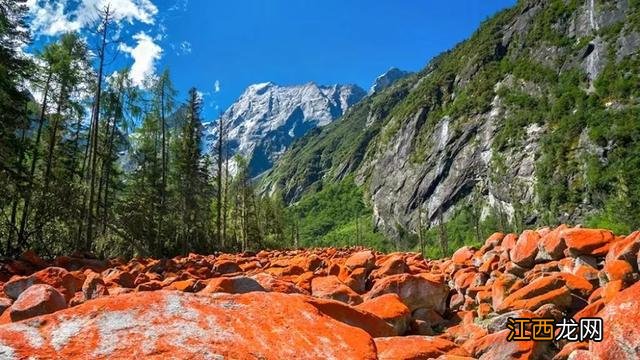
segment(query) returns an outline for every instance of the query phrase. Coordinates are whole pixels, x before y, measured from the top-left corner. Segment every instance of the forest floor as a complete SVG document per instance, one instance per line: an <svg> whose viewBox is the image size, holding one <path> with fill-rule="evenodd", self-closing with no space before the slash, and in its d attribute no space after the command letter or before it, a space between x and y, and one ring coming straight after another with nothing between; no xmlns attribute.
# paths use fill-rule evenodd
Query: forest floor
<svg viewBox="0 0 640 360"><path fill-rule="evenodd" d="M0 263L0 359L92 358L97 359L144 358L205 359L638 359L640 350L640 289L638 269L640 232L618 237L608 230L560 227L525 231L521 234L492 234L480 249L462 247L449 259L429 260L416 253L383 254L361 248L331 248L234 254L190 255L171 259L100 260L75 257L60 257L48 262L29 251L16 260Z"/></svg>

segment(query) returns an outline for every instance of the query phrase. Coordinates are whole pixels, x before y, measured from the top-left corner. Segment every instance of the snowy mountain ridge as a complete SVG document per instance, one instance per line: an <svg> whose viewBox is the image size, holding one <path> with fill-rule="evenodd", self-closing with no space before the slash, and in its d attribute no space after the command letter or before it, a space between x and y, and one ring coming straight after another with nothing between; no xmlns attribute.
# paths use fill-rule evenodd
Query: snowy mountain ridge
<svg viewBox="0 0 640 360"><path fill-rule="evenodd" d="M228 132L227 136L229 156L240 155L247 160L251 176L256 176L269 169L277 159L295 139L300 138L313 128L327 125L344 114L352 106L366 96L366 92L356 85L341 85L323 86L310 82L302 85L280 86L272 82L250 85L238 99L221 115ZM218 119L204 124L204 149L206 153L214 155L218 137Z"/></svg>

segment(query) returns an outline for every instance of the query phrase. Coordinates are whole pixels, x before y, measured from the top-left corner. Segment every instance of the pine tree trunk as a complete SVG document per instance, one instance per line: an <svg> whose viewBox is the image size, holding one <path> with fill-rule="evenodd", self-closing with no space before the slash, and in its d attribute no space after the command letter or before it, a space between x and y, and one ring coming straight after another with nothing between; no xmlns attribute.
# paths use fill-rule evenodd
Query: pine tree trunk
<svg viewBox="0 0 640 360"><path fill-rule="evenodd" d="M223 216L222 223L222 237L226 243L227 231L228 216L229 198L229 182L230 178L229 175L229 171L228 144L225 144L225 173L224 196ZM223 249L228 245L224 242L222 245Z"/></svg>
<svg viewBox="0 0 640 360"><path fill-rule="evenodd" d="M222 203L223 199L222 178L223 152L224 126L224 121L222 116L220 116L219 123L219 136L217 150L218 155L217 164L218 173L217 180L217 221L216 225L217 229L217 236L220 243L221 248L225 249L225 242L224 235L222 229Z"/></svg>
<svg viewBox="0 0 640 360"><path fill-rule="evenodd" d="M163 234L164 217L166 210L166 189L167 163L166 140L166 135L165 104L165 78L163 76L161 86L161 102L160 111L161 115L162 153L161 155L162 167L161 200L160 201L160 212L158 228L158 232L160 239L156 239L156 248L160 250L160 240L164 237Z"/></svg>
<svg viewBox="0 0 640 360"><path fill-rule="evenodd" d="M439 220L440 238L441 247L442 255L443 257L448 256L448 238L446 230L446 226L444 222L442 208L439 208L438 213Z"/></svg>
<svg viewBox="0 0 640 360"><path fill-rule="evenodd" d="M93 240L93 231L95 199L95 185L97 174L98 140L99 117L100 111L101 90L103 77L105 52L108 29L110 12L109 4L107 5L102 22L103 26L101 30L102 36L101 49L99 53L99 65L98 78L95 98L94 103L92 120L93 124L93 145L91 161L91 176L89 194L89 198L87 224L87 230L84 249L88 251L91 249Z"/></svg>
<svg viewBox="0 0 640 360"><path fill-rule="evenodd" d="M423 235L422 213L422 208L419 208L418 213L418 237L421 254L422 255L424 255L425 249Z"/></svg>
<svg viewBox="0 0 640 360"><path fill-rule="evenodd" d="M51 69L49 69L45 85L41 110L40 117L36 134L36 140L33 149L33 157L31 163L27 192L25 197L18 239L18 247L20 250L26 240L27 235L26 230L32 196L35 173L38 158L41 135L45 119L49 91L53 73Z"/></svg>
<svg viewBox="0 0 640 360"><path fill-rule="evenodd" d="M18 206L20 199L19 188L20 186L16 182L16 188L13 197L11 213L10 220L10 233L8 236L6 246L6 254L10 256L13 252L12 246L14 235L14 233L17 238L19 231L17 227L17 212ZM18 169L22 168L24 160L25 151L24 150L24 145L26 137L26 130L28 126L28 119L26 119L25 124L22 129L20 141L21 146L17 166ZM27 113L27 108L25 105L25 117Z"/></svg>

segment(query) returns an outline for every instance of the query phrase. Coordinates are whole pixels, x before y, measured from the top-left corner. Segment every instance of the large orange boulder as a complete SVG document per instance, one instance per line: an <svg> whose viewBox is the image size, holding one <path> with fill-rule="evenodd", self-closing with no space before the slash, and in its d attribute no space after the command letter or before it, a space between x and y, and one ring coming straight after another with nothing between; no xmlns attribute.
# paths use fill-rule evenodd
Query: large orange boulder
<svg viewBox="0 0 640 360"><path fill-rule="evenodd" d="M289 359L293 358L316 359L377 359L374 341L365 331L345 324L326 316L300 296L275 293L254 293L239 295L222 294L205 295L171 291L157 291L143 294L135 293L114 297L101 298L27 322L0 326L1 350L11 358L59 358L126 359L136 358L167 359L223 358L228 359Z"/></svg>
<svg viewBox="0 0 640 360"><path fill-rule="evenodd" d="M570 228L562 231L561 235L565 242L568 252L571 256L586 255L593 255L597 256L606 255L609 249L607 245L614 240L614 236L611 231L599 229L575 228Z"/></svg>
<svg viewBox="0 0 640 360"><path fill-rule="evenodd" d="M353 307L341 302L332 300L309 297L305 297L301 295L290 295L295 296L303 297L307 303L311 304L324 314L334 319L344 323L363 330L373 337L386 337L399 335L391 325L379 317L369 312Z"/></svg>
<svg viewBox="0 0 640 360"><path fill-rule="evenodd" d="M462 347L473 357L479 359L510 359L533 360L547 358L549 354L545 355L547 352L548 342L534 341L508 341L507 338L510 331L507 329L476 339L472 339L466 342Z"/></svg>
<svg viewBox="0 0 640 360"><path fill-rule="evenodd" d="M512 292L519 289L517 284L522 281L518 277L512 274L503 274L496 278L492 286L492 306L495 310L500 306L506 297Z"/></svg>
<svg viewBox="0 0 640 360"><path fill-rule="evenodd" d="M251 278L243 276L238 276L234 277L223 277L211 279L205 288L200 291L201 293L206 294L221 292L235 294L240 294L252 292L264 292L265 290L257 281Z"/></svg>
<svg viewBox="0 0 640 360"><path fill-rule="evenodd" d="M550 303L555 305L561 309L566 309L571 305L572 301L571 291L566 285L564 277L551 275L539 278L520 289L508 295L496 310L501 313L514 310L524 309L532 311L536 310L541 306Z"/></svg>
<svg viewBox="0 0 640 360"><path fill-rule="evenodd" d="M606 262L603 270L606 277L608 281L613 281L620 280L625 283L629 283L633 282L634 270L631 264L624 260L614 259Z"/></svg>
<svg viewBox="0 0 640 360"><path fill-rule="evenodd" d="M319 277L313 278L311 283L312 293L313 296L320 298L337 300L349 304L356 305L362 302L360 295L339 280L336 276L331 275L329 276Z"/></svg>
<svg viewBox="0 0 640 360"><path fill-rule="evenodd" d="M640 322L640 314L637 310L640 306L640 283L637 283L619 293L596 315L602 318L603 324L603 334L601 342L590 342L590 350L596 355L604 359L636 359L640 358L640 328L638 325Z"/></svg>
<svg viewBox="0 0 640 360"><path fill-rule="evenodd" d="M406 336L402 337L394 337L378 338L374 339L378 352L378 358L381 360L413 360L430 359L435 358L457 348L455 344L445 339L427 336Z"/></svg>
<svg viewBox="0 0 640 360"><path fill-rule="evenodd" d="M294 284L294 283L282 280L279 279L267 273L259 273L251 277L261 286L267 291L271 292L290 293L299 293L303 294L307 293L307 292Z"/></svg>
<svg viewBox="0 0 640 360"><path fill-rule="evenodd" d="M138 285L135 284L135 277L131 273L113 268L112 268L103 272L102 274L104 282L109 286L117 286L125 288L134 288ZM149 281L146 278L145 281Z"/></svg>
<svg viewBox="0 0 640 360"><path fill-rule="evenodd" d="M640 250L640 231L636 231L623 239L612 243L606 256L606 263L615 260L624 260L631 264L634 270L638 271L638 264L637 257Z"/></svg>
<svg viewBox="0 0 640 360"><path fill-rule="evenodd" d="M441 314L444 314L449 291L449 287L443 282L435 281L422 276L406 274L399 274L386 277L376 282L372 289L365 295L365 300L373 299L384 294L393 293L397 294L405 305L412 311L419 308L427 308L432 309Z"/></svg>
<svg viewBox="0 0 640 360"><path fill-rule="evenodd" d="M5 310L11 306L13 302L11 299L4 297L0 297L0 315L2 315Z"/></svg>
<svg viewBox="0 0 640 360"><path fill-rule="evenodd" d="M86 278L82 286L82 291L84 300L88 300L96 298L103 296L109 295L108 290L104 282L99 274L91 272Z"/></svg>
<svg viewBox="0 0 640 360"><path fill-rule="evenodd" d="M53 287L45 284L36 284L25 290L11 306L7 311L12 322L19 321L41 315L52 313L66 308L67 304L62 294Z"/></svg>
<svg viewBox="0 0 640 360"><path fill-rule="evenodd" d="M369 250L358 252L353 254L345 261L344 265L350 270L361 267L366 269L368 271L372 270L375 265L376 256Z"/></svg>
<svg viewBox="0 0 640 360"><path fill-rule="evenodd" d="M533 267L536 256L538 252L538 243L540 236L537 231L525 230L519 237L514 247L510 251L510 257L512 262L521 267L528 268Z"/></svg>
<svg viewBox="0 0 640 360"><path fill-rule="evenodd" d="M234 261L232 260L222 259L215 262L214 266L214 270L219 273L222 274L229 274L238 273L242 272L242 270L238 264Z"/></svg>
<svg viewBox="0 0 640 360"><path fill-rule="evenodd" d="M564 251L567 247L565 241L561 235L563 230L567 229L567 225L562 225L542 236L538 245L538 253L536 257L536 261L541 261L558 260L564 258Z"/></svg>
<svg viewBox="0 0 640 360"><path fill-rule="evenodd" d="M16 275L12 277L11 276L10 280L5 283L3 287L3 291L7 297L14 300L18 298L20 294L26 290L26 289L34 284L34 280L33 277L21 276Z"/></svg>
<svg viewBox="0 0 640 360"><path fill-rule="evenodd" d="M392 326L398 335L401 335L405 333L409 325L411 318L411 312L407 306L403 303L397 294L386 294L367 301L361 304L356 306L356 308L371 313L384 320Z"/></svg>
<svg viewBox="0 0 640 360"><path fill-rule="evenodd" d="M37 284L47 284L57 289L64 297L67 302L74 296L76 291L80 290L78 286L78 280L70 273L65 269L57 267L48 267L33 274L27 277L14 277L4 285L4 292L9 298L16 299L24 291L32 285Z"/></svg>
<svg viewBox="0 0 640 360"><path fill-rule="evenodd" d="M356 268L343 279L341 279L344 283L346 285L356 292L361 293L365 292L367 283L367 273L365 268Z"/></svg>
<svg viewBox="0 0 640 360"><path fill-rule="evenodd" d="M409 271L409 269L405 261L403 256L399 254L395 254L390 256L381 264L379 268L375 270L371 273L371 277L375 279L380 278L387 276L405 273Z"/></svg>
<svg viewBox="0 0 640 360"><path fill-rule="evenodd" d="M463 247L455 251L451 258L452 261L456 264L462 265L466 263L472 259L475 251L473 248L466 246Z"/></svg>

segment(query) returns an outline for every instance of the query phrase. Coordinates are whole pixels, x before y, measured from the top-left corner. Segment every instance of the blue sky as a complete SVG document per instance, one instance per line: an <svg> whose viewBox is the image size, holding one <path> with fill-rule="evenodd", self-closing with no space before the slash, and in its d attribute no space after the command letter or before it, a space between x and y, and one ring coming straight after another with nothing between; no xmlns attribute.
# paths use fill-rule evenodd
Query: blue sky
<svg viewBox="0 0 640 360"><path fill-rule="evenodd" d="M515 0L452 0L448 1L408 0L395 1L337 0L307 1L295 0L28 0L32 15L32 27L37 40L33 48L66 30L77 30L85 34L90 26L88 21L95 9L109 2L116 8L117 21L122 31L118 60L110 66L112 71L124 65L133 65L134 75L139 79L168 67L182 99L190 86L196 86L204 95L206 105L205 118L213 118L217 107L222 111L233 102L247 86L254 83L270 81L283 85L298 84L313 81L320 84L355 83L367 90L375 77L393 66L412 71L420 70L432 57L470 36L482 20L513 4Z"/></svg>

